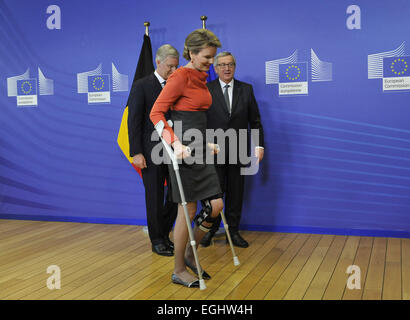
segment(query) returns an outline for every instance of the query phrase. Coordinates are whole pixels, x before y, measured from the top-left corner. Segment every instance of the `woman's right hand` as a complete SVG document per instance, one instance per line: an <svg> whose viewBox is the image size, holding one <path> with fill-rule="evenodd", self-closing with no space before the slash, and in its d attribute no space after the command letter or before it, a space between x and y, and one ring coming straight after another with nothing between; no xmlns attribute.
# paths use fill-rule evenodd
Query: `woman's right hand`
<svg viewBox="0 0 410 320"><path fill-rule="evenodd" d="M178 160L179 159L183 159L191 156L190 148L184 145L178 140L172 144L173 150L174 148L174 153Z"/></svg>

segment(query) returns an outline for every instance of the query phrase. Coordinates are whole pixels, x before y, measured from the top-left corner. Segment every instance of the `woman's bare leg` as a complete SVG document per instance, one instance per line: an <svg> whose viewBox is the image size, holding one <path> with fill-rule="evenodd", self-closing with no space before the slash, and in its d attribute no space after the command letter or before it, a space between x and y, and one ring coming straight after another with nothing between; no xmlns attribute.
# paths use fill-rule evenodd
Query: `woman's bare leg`
<svg viewBox="0 0 410 320"><path fill-rule="evenodd" d="M174 243L174 274L178 276L182 281L187 282L192 282L198 279L193 276L187 271L185 263L185 252L187 244L190 246L188 239L189 239L189 235L186 222L183 206L179 203L177 217L174 229L174 237L173 235ZM191 202L187 203L187 207L191 222L196 212L196 202Z"/></svg>

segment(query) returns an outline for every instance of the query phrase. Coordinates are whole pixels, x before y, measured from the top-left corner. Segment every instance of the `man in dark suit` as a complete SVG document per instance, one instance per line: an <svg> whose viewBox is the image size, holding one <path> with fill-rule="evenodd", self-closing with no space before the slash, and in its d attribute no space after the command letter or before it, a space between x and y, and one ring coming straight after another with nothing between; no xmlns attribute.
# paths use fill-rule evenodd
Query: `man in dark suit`
<svg viewBox="0 0 410 320"><path fill-rule="evenodd" d="M216 166L222 189L225 194L225 213L232 239L233 245L241 247L248 247L247 241L241 237L238 231L242 212L242 208L244 188L244 175L241 175L241 168L249 164L241 163L237 160L244 159L239 154L243 149L249 155L249 128L257 130L255 153L258 162L262 160L264 153L264 143L263 130L258 107L251 85L234 79L236 63L235 59L231 53L227 52L221 52L215 58L214 64L216 72L219 78L208 83L208 88L212 96L212 104L207 113L208 117L208 128L216 130L221 129L225 132L234 130L237 138L234 142L226 140L221 146L221 154L224 154L223 164L216 162ZM212 230L205 235L201 242L202 246L209 246L212 238L219 227L221 219L220 215L218 215L219 222L214 223ZM241 130L247 133L245 141L239 139Z"/></svg>
<svg viewBox="0 0 410 320"><path fill-rule="evenodd" d="M130 155L133 159L133 164L141 169L142 176L145 189L145 196L148 230L149 235L152 245L152 251L160 255L167 256L173 256L173 244L169 238L169 234L175 221L177 213L177 204L170 201L166 195L164 204L164 182L168 175L168 170L167 165L163 164L159 165L154 164L151 158L151 154L152 150L158 142L151 139L152 134L155 130L153 125L149 118L149 115L153 105L165 84L166 80L176 69L179 63L179 54L177 50L170 45L167 44L160 47L156 54L156 70L151 74L135 82L131 90L133 91L130 95L130 100L128 104L129 111L128 122L128 127L130 151Z"/></svg>

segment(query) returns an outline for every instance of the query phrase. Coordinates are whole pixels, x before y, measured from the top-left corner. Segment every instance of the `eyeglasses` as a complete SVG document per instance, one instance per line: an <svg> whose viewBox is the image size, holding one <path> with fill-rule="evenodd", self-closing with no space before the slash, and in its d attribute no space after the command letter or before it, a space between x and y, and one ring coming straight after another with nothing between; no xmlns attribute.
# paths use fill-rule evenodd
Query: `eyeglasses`
<svg viewBox="0 0 410 320"><path fill-rule="evenodd" d="M224 63L220 63L222 64L217 64L216 66L221 68L230 67L228 68L233 68L235 65L235 63L230 63L226 64Z"/></svg>

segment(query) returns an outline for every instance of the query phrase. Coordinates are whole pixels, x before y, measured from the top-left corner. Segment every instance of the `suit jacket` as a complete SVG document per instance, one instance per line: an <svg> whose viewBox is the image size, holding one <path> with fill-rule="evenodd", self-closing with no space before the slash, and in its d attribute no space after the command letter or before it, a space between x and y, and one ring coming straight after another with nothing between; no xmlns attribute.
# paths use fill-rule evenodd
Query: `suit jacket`
<svg viewBox="0 0 410 320"><path fill-rule="evenodd" d="M239 129L259 129L258 135L259 141L256 146L264 147L264 135L259 110L253 91L252 85L234 79L231 115L230 115L225 102L219 79L217 79L206 84L212 96L212 104L207 113L207 128L216 130L220 128L225 131L231 128L234 129L239 140ZM232 144L227 141L225 143L225 150L221 147L221 152L224 152L225 156L225 163L227 164L229 160L229 145L232 149ZM248 131L247 140L247 154L250 155L250 144L249 133ZM239 146L237 143L236 147L237 153L236 157L239 164ZM245 147L243 144L241 148Z"/></svg>
<svg viewBox="0 0 410 320"><path fill-rule="evenodd" d="M130 155L131 157L137 154L141 153L145 156L147 166L152 165L151 152L153 148L159 141L151 141L151 136L155 129L149 117L152 107L163 88L154 73L151 74L135 82L131 89L130 99L128 103L128 130L130 150Z"/></svg>

